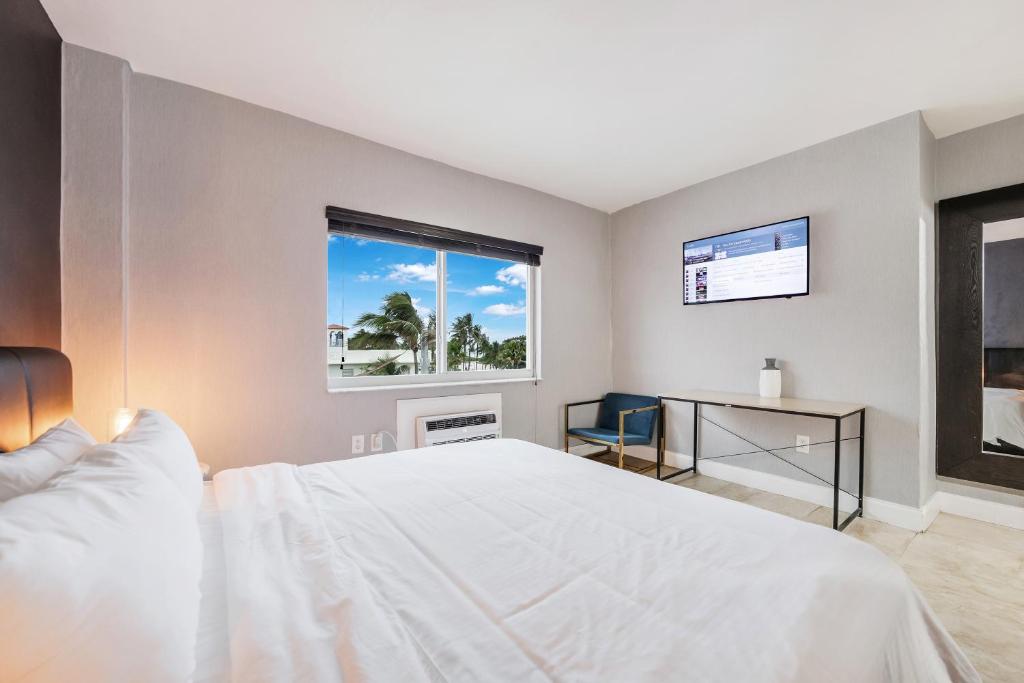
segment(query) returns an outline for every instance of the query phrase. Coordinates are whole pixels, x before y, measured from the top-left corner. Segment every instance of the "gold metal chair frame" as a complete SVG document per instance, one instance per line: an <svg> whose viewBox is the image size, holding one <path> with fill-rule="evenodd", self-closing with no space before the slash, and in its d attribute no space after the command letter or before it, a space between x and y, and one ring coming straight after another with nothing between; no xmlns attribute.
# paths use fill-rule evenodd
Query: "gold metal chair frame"
<svg viewBox="0 0 1024 683"><path fill-rule="evenodd" d="M570 438L589 443L605 446L605 450L584 456L588 458L595 458L610 453L613 447L618 446L618 468L623 470L625 453L624 448L624 421L628 415L655 410L659 410L659 420L664 418L663 406L657 405L619 411L618 426L618 443L598 439L569 434L569 424L570 408L589 404L601 403L604 398L565 404L564 413L564 449L568 454ZM652 438L652 443L659 438L657 434ZM656 463L649 466L655 467Z"/></svg>

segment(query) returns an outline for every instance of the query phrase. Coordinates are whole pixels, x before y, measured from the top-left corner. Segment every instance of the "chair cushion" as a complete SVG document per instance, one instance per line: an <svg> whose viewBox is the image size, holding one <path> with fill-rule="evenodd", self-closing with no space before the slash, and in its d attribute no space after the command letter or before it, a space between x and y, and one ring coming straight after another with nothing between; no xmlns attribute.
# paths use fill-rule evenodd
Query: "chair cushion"
<svg viewBox="0 0 1024 683"><path fill-rule="evenodd" d="M657 405L658 401L657 397L616 393L608 393L605 397L599 413L598 427L618 433L619 411ZM645 435L645 443L649 442L653 437L657 411L653 410L626 416L624 426L624 432L635 435Z"/></svg>
<svg viewBox="0 0 1024 683"><path fill-rule="evenodd" d="M568 430L568 434L587 438L599 440L610 444L617 445L619 440L617 426L614 430L597 427L593 428L573 428ZM623 440L625 445L647 445L651 443L651 438L642 435L629 433L624 433Z"/></svg>

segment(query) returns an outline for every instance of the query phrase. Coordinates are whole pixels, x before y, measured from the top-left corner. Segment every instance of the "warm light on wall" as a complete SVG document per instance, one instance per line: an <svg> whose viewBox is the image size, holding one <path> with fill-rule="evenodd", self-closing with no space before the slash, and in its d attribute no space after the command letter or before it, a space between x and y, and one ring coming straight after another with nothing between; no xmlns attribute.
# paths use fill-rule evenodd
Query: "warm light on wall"
<svg viewBox="0 0 1024 683"><path fill-rule="evenodd" d="M122 433L128 426L134 418L136 411L128 408L121 408L115 412L111 420L110 429L110 438L113 439Z"/></svg>

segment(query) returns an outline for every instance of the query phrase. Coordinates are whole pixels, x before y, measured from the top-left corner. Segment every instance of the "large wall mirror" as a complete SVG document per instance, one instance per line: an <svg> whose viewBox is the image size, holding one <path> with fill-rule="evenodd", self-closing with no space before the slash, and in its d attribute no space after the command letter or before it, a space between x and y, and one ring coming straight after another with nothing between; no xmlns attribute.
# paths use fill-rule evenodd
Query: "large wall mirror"
<svg viewBox="0 0 1024 683"><path fill-rule="evenodd" d="M1024 491L1024 184L942 201L938 206L937 273L937 473L941 476Z"/></svg>

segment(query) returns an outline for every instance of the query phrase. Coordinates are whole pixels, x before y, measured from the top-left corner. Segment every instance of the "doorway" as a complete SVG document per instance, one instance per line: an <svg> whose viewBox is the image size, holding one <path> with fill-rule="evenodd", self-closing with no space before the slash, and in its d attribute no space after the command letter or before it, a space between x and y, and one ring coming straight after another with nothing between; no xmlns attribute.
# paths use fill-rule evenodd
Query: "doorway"
<svg viewBox="0 0 1024 683"><path fill-rule="evenodd" d="M937 298L936 389L936 471L939 476L1024 491L1024 184L939 201L937 212L936 294Z"/></svg>

